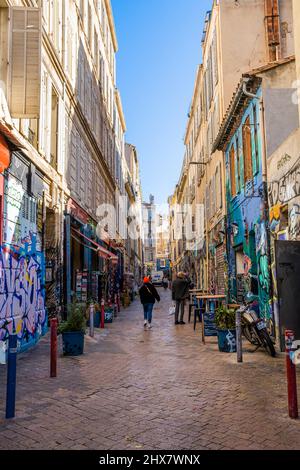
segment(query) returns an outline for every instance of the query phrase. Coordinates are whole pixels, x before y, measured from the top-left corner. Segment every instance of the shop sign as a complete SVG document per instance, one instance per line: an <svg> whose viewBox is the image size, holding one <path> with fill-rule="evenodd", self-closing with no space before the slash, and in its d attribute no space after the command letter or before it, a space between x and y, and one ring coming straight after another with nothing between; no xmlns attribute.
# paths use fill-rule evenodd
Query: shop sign
<svg viewBox="0 0 300 470"><path fill-rule="evenodd" d="M89 217L87 213L73 200L71 199L69 199L67 207L68 214L69 214L84 225L88 225L87 224L89 220Z"/></svg>

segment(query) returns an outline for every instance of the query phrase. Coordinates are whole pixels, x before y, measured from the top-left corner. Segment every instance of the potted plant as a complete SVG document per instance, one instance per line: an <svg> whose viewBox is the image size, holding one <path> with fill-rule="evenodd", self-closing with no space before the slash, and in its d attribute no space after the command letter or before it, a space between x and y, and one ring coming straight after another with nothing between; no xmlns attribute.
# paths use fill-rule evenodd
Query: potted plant
<svg viewBox="0 0 300 470"><path fill-rule="evenodd" d="M83 354L84 346L84 338L86 323L86 319L83 306L75 302L74 302L68 306L68 315L67 320L59 324L58 331L59 334L62 334L63 344L63 354L67 356L75 356Z"/></svg>
<svg viewBox="0 0 300 470"><path fill-rule="evenodd" d="M235 309L226 308L226 306L222 305L216 310L215 318L215 322L217 331L219 351L222 352L227 352L231 353L236 352L236 334Z"/></svg>

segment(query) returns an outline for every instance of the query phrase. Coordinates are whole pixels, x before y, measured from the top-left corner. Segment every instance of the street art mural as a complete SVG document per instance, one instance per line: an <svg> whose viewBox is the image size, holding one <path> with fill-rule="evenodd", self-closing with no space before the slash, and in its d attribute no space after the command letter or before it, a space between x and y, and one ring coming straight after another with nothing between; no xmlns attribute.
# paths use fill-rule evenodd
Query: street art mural
<svg viewBox="0 0 300 470"><path fill-rule="evenodd" d="M41 237L37 231L36 218L36 200L28 195L16 178L10 175L6 178L5 189L4 226L4 240L0 250L0 342L6 341L10 333L16 333L18 337L18 350L22 351L36 343L41 335L45 333L47 327L45 303L45 259L41 244Z"/></svg>
<svg viewBox="0 0 300 470"><path fill-rule="evenodd" d="M288 203L288 202L297 197L300 196L300 156L295 164L289 170L285 175L278 180L275 180L270 183L268 188L269 200L271 207Z"/></svg>
<svg viewBox="0 0 300 470"><path fill-rule="evenodd" d="M256 295L258 300L260 316L266 319L269 326L273 325L272 295L270 265L270 244L268 232L267 189L262 177L261 160L261 147L259 129L259 123L257 123L257 133L258 137L256 142L254 136L253 101L245 111L241 124L232 137L228 145L226 153L226 188L227 210L227 246L228 268L228 299L240 302L245 295L250 292ZM243 133L243 124L250 115L252 138L252 168L253 178L245 184L244 179ZM235 161L236 173L236 194L232 195L231 186L231 173L230 149L234 145L239 158Z"/></svg>
<svg viewBox="0 0 300 470"><path fill-rule="evenodd" d="M40 336L44 333L46 326L45 295L44 278L44 255L36 249L36 234L30 234L30 236L22 240L21 246L6 245L2 246L0 253L0 341L5 341L10 333L16 332L18 337L20 350L23 350L37 341Z"/></svg>

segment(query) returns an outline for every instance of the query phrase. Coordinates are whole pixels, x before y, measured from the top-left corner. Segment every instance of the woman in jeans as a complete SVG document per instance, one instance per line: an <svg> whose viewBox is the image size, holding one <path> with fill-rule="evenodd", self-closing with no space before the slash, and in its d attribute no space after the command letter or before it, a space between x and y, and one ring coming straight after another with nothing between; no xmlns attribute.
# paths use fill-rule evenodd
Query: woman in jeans
<svg viewBox="0 0 300 470"><path fill-rule="evenodd" d="M144 309L144 329L152 329L152 312L156 299L159 303L160 297L156 289L150 281L149 277L145 277L144 282L141 288L139 289L140 299Z"/></svg>

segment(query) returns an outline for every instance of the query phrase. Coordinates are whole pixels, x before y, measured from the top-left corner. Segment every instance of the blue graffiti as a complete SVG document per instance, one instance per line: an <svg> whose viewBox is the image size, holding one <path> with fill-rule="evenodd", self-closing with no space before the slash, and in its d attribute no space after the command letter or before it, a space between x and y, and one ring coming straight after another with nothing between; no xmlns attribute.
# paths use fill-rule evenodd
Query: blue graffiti
<svg viewBox="0 0 300 470"><path fill-rule="evenodd" d="M46 326L45 293L44 278L45 280L45 262L43 252L37 250L37 235L30 233L30 235L21 241L20 246L12 245L4 245L0 251L0 340L6 340L9 333L16 332L21 346L25 346L37 340L40 335L44 333Z"/></svg>

